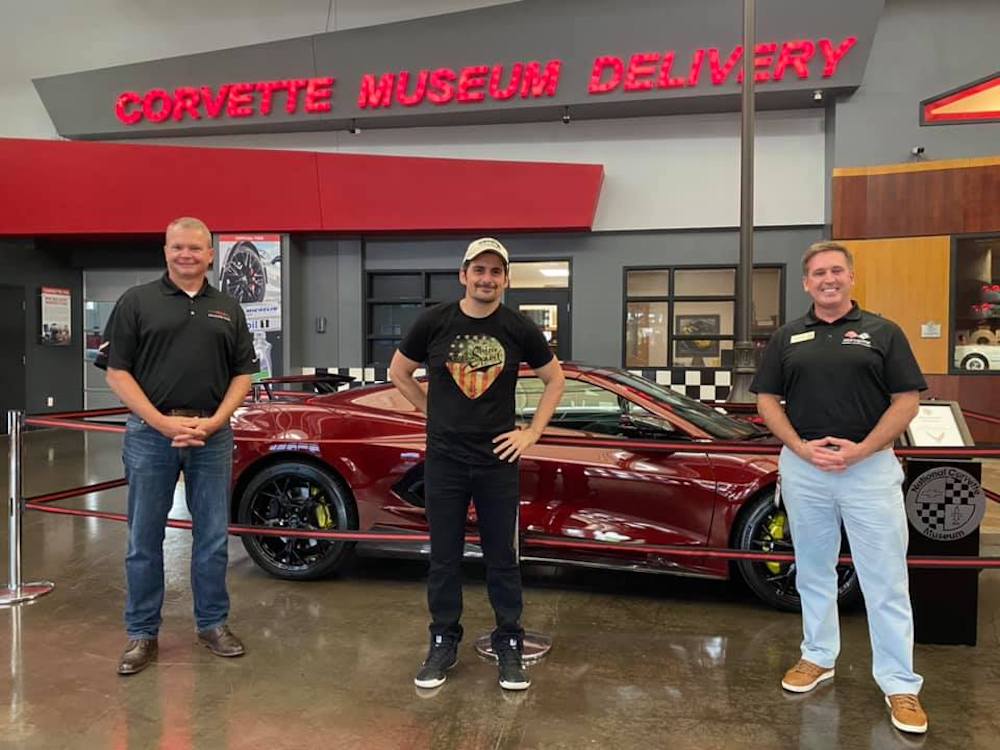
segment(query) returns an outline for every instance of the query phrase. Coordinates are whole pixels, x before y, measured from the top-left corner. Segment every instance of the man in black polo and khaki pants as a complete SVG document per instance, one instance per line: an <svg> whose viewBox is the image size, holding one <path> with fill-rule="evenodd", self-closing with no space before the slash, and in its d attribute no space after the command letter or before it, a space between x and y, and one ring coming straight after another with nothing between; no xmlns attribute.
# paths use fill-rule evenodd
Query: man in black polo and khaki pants
<svg viewBox="0 0 1000 750"><path fill-rule="evenodd" d="M227 626L229 603L226 581L230 481L234 438L228 420L250 390L252 374L259 369L244 314L237 302L208 284L206 275L214 256L210 232L201 220L184 217L171 222L166 231L165 255L167 270L160 280L129 289L118 301L106 327L107 383L132 413L128 418L123 455L128 486L128 550L126 559L127 599L125 617L128 642L117 668L120 675L141 672L156 656L164 590L163 545L166 523L180 471L184 473L186 497L193 524L191 579L198 639L217 656L242 656L245 647Z"/></svg>
<svg viewBox="0 0 1000 750"><path fill-rule="evenodd" d="M901 488L903 473L891 447L919 409L919 391L927 387L903 331L894 323L862 309L850 297L854 284L853 259L848 249L831 241L812 245L803 256L803 286L814 302L806 315L781 327L770 339L751 389L758 394L758 412L784 445L779 461L782 494L794 541L797 585L802 603L803 637L800 660L783 676L782 687L789 692L807 693L832 677L840 646L837 603L837 566L843 522L867 607L872 650L872 673L891 711L891 723L902 732L924 733L928 720L918 698L923 680L913 669L913 626L907 570L908 527Z"/></svg>

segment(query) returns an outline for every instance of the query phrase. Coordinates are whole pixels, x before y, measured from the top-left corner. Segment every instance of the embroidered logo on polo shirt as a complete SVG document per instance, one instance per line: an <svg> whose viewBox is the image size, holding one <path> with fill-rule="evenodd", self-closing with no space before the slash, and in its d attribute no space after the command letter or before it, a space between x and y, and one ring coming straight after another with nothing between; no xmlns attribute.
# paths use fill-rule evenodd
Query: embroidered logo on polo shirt
<svg viewBox="0 0 1000 750"><path fill-rule="evenodd" d="M872 348L871 336L867 332L859 333L853 330L848 330L844 335L841 343L847 345L859 345L868 348Z"/></svg>
<svg viewBox="0 0 1000 750"><path fill-rule="evenodd" d="M207 312L207 317L226 321L226 322L230 323L232 322L231 318L227 312L220 310L211 310Z"/></svg>

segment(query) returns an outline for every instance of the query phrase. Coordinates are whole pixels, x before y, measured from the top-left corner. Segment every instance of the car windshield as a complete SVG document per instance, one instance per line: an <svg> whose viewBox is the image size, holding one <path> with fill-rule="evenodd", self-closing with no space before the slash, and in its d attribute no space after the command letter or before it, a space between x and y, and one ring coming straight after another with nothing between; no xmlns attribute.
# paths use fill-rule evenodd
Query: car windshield
<svg viewBox="0 0 1000 750"><path fill-rule="evenodd" d="M623 370L610 369L603 371L615 382L641 392L653 400L664 404L680 417L695 425L714 437L723 440L738 440L758 436L761 432L750 423L729 417L702 403L651 381Z"/></svg>

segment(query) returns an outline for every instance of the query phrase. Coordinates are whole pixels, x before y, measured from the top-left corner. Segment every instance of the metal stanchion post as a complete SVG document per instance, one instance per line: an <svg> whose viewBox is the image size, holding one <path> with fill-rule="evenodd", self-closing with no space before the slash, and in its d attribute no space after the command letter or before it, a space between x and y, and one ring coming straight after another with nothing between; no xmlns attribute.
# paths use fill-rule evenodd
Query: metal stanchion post
<svg viewBox="0 0 1000 750"><path fill-rule="evenodd" d="M50 592L54 587L53 583L46 581L23 583L21 575L21 553L22 517L24 506L22 491L22 431L24 416L22 412L12 410L7 413L9 448L8 544L8 586L4 589L0 589L0 607L34 600Z"/></svg>
<svg viewBox="0 0 1000 750"><path fill-rule="evenodd" d="M525 665L536 663L544 658L552 648L552 637L535 631L526 631L523 638L522 660ZM497 655L493 649L491 633L486 633L477 638L474 645L476 652L482 657L493 661L497 661ZM519 526L520 506L518 505L515 519L514 546L518 561L520 564L520 549Z"/></svg>

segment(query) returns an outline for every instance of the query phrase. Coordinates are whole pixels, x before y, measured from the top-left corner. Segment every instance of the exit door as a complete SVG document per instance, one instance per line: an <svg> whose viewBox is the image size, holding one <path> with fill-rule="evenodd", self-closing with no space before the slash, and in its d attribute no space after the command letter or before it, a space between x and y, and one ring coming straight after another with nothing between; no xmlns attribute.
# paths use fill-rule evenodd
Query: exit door
<svg viewBox="0 0 1000 750"><path fill-rule="evenodd" d="M504 304L510 308L524 314L537 324L549 344L550 348L558 359L563 361L571 359L571 338L570 293L569 289L508 289L504 298Z"/></svg>

